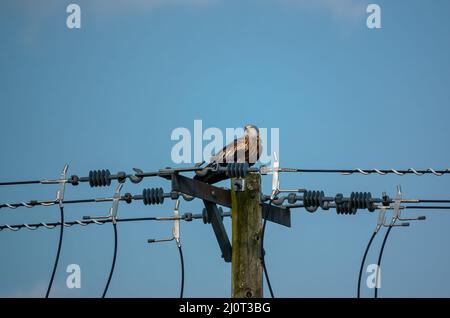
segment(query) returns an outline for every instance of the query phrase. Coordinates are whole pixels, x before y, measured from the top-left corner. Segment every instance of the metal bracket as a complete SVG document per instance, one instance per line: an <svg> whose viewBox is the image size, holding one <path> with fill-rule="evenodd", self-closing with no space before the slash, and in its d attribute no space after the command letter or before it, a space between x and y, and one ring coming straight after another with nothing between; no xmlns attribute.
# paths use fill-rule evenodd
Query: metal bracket
<svg viewBox="0 0 450 318"><path fill-rule="evenodd" d="M212 202L206 201L208 200L203 200L208 216L208 218L211 224L217 240L222 253L222 258L223 256L225 262L231 262L232 258L232 249L230 241L222 220L222 216L216 204Z"/></svg>
<svg viewBox="0 0 450 318"><path fill-rule="evenodd" d="M245 179L239 178L235 178L233 179L232 180L232 184L233 190L237 192L241 192L245 190Z"/></svg>
<svg viewBox="0 0 450 318"><path fill-rule="evenodd" d="M172 191L183 193L187 195L199 198L203 200L208 216L210 222L222 253L222 256L226 262L231 262L231 244L223 223L221 214L216 204L222 205L227 207L231 207L231 194L229 190L224 189L196 180L174 173L176 174L172 174Z"/></svg>
<svg viewBox="0 0 450 318"><path fill-rule="evenodd" d="M60 174L60 178L59 179L51 180L45 180L41 181L41 184L59 184L59 188L56 194L56 198L54 202L53 202L49 204L54 204L58 203L60 208L64 207L63 206L64 197L65 191L65 185L68 181L67 178L68 164L65 164Z"/></svg>
<svg viewBox="0 0 450 318"><path fill-rule="evenodd" d="M90 216L84 216L83 219L86 220L92 219L101 220L107 220L111 219L113 224L116 224L117 215L118 211L119 203L121 198L121 194L120 193L123 186L123 183L121 183L117 185L115 192L112 198L107 198L99 199L99 201L111 201L113 202L111 207L107 216L94 217Z"/></svg>
<svg viewBox="0 0 450 318"><path fill-rule="evenodd" d="M222 253L223 258L227 262L231 262L231 244L224 226L220 212L217 205L219 205L231 208L231 191L228 189L221 188L175 173L171 175L172 185L172 191L178 192L183 194L202 199L206 208L211 225L215 234ZM267 203L262 203L263 213L263 217L272 222L289 227L291 226L290 209L273 205L269 208L271 213L267 214L269 206Z"/></svg>
<svg viewBox="0 0 450 318"><path fill-rule="evenodd" d="M60 208L64 207L63 206L64 197L65 191L65 186L67 178L68 164L65 164L65 165L60 175L60 181L61 179L60 186L60 187L57 193L56 199L58 203Z"/></svg>
<svg viewBox="0 0 450 318"><path fill-rule="evenodd" d="M381 206L380 208L379 217L378 215L377 225L375 230L376 234L382 227L390 227L388 226L390 225L385 223L385 219L386 211L387 207L383 206Z"/></svg>
<svg viewBox="0 0 450 318"><path fill-rule="evenodd" d="M221 188L196 180L177 174L172 174L172 191L183 193L183 194L198 198L226 207L231 208L231 191L228 189ZM266 215L265 211L267 210L269 205L266 203L262 203L263 211L263 217L267 217L267 221L279 224L287 227L291 227L291 218L290 209L285 207L281 207L274 205L271 206L269 215Z"/></svg>
<svg viewBox="0 0 450 318"><path fill-rule="evenodd" d="M404 222L396 224L397 221L414 221L418 220L419 221L427 219L425 216L421 216L413 218L402 218L401 211L404 207L402 206L402 202L408 202L412 200L403 200L402 195L401 186L397 186L397 191L396 196L393 203L390 204L390 206L379 206L380 212L376 227L375 232L377 232L383 227L406 227L410 226L410 222ZM392 215L391 222L387 225L385 221L386 210L393 210Z"/></svg>
<svg viewBox="0 0 450 318"><path fill-rule="evenodd" d="M394 213L393 217L397 220L404 221L419 221L426 220L426 216L421 216L413 218L403 218L401 215L401 211L403 208L401 205L402 202L409 201L407 200L403 200L401 187L399 184L397 187L397 193L394 202Z"/></svg>
<svg viewBox="0 0 450 318"><path fill-rule="evenodd" d="M277 205L271 205L269 211L269 204L265 203L262 203L262 214L264 219L266 219L271 222L288 227L291 227L291 213L289 208L276 206Z"/></svg>
<svg viewBox="0 0 450 318"><path fill-rule="evenodd" d="M230 190L225 189L221 188L196 180L183 176L179 174L172 174L172 191L183 193L187 195L218 204L227 207L231 207L231 194Z"/></svg>
<svg viewBox="0 0 450 318"><path fill-rule="evenodd" d="M177 199L175 204L174 213L173 217L168 219L172 219L174 220L174 224L172 230L172 237L168 238L160 239L148 239L148 243L153 243L166 242L175 240L176 243L178 247L181 247L180 232L180 216L179 211L180 201L181 200ZM165 218L161 218L162 221Z"/></svg>
<svg viewBox="0 0 450 318"><path fill-rule="evenodd" d="M273 155L273 161L272 174L273 172L272 179L272 191L270 199L272 200L277 196L280 191L279 171L279 163L276 152L274 152Z"/></svg>

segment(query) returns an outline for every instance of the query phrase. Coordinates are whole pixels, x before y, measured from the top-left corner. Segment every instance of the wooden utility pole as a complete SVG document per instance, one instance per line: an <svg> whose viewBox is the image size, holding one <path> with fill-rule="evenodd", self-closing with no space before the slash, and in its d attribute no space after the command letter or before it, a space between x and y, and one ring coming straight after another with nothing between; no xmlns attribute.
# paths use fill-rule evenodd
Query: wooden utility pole
<svg viewBox="0 0 450 318"><path fill-rule="evenodd" d="M262 228L262 209L260 204L261 182L261 176L258 174L251 173L243 179L231 179L231 186L232 216L232 298L263 298L263 271L261 261L261 244L260 240Z"/></svg>

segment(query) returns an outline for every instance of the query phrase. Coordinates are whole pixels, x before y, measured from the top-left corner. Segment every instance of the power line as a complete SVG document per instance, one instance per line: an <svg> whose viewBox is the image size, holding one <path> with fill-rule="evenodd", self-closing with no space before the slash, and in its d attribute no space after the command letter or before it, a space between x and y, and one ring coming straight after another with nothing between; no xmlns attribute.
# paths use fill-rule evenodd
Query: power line
<svg viewBox="0 0 450 318"><path fill-rule="evenodd" d="M0 231L5 230L17 231L22 229L35 230L40 228L53 229L61 225L61 222L55 222L49 223L42 222L38 223L28 224L27 223L11 225L6 224L4 225L0 225ZM68 222L64 222L64 227L81 226L86 226L92 224L102 225L107 223L111 223L113 221L110 219L97 220L95 219L90 219L88 220L76 220ZM116 219L117 223L135 222L150 221L167 221L176 220L172 217L142 217L140 218L134 218ZM205 213L199 214L186 213L177 219L189 222L196 219L205 219ZM232 213L226 212L221 215L224 217L230 217Z"/></svg>
<svg viewBox="0 0 450 318"><path fill-rule="evenodd" d="M165 193L162 188L144 188L141 194L132 195L131 193L126 193L118 199L125 202L129 204L133 201L143 201L144 205L150 205L163 204L165 199L168 198L174 200L178 199L179 197L183 197L184 200L189 201L193 200L193 198L189 196L182 194L173 191L168 193ZM0 209L3 208L15 209L20 207L31 208L38 206L51 206L57 204L59 200L53 199L55 200L44 200L42 201L34 200L26 202L10 203L6 203L0 204ZM109 202L114 200L110 197L103 197L101 198L96 198L72 200L65 200L61 202L64 204L73 204L92 203Z"/></svg>
<svg viewBox="0 0 450 318"><path fill-rule="evenodd" d="M379 276L381 265L382 258L385 246L390 233L393 227L393 223L391 226L389 226L385 234L381 247L379 254L377 265L375 286L374 293L374 298L378 298L378 290Z"/></svg>
<svg viewBox="0 0 450 318"><path fill-rule="evenodd" d="M182 168L166 168L148 173L134 167L134 175L121 172L112 175L108 169L90 171L87 177L73 176L66 178L67 164L60 179L30 180L6 182L0 182L0 186L36 184L58 184L60 189L55 200L32 201L0 204L0 208L16 209L21 207L32 208L36 206L49 206L60 204L61 222L8 225L0 225L0 231L5 229L16 231L23 229L35 230L39 228L52 229L60 225L60 236L56 258L46 297L48 297L55 274L61 249L64 227L112 223L114 232L114 253L110 272L102 297L106 296L114 271L117 254L117 222L162 221L190 221L202 218L204 223L211 223L215 232L214 224L208 217L215 218L215 223L220 222L220 217L231 216L231 213L216 214L206 209L200 214L185 213L181 216L177 213L175 217L153 217L116 219L118 204L122 201L129 204L135 201L143 201L144 205L163 204L165 199L177 200L178 207L180 197L187 201L197 198L226 206L232 206L227 204L227 192L217 187L215 188L209 185L189 182L189 178L179 175L180 173L210 170L224 172L228 178L243 178L251 172L262 174L273 173L277 182L279 172L310 173L338 173L346 175L357 174L367 175L374 174L382 175L393 174L401 176L409 174L418 176L425 175L443 176L450 173L450 169L437 170L429 168L424 170L408 169L304 169L271 167L250 167L248 163L235 163L223 165L215 165L204 167L198 166ZM274 296L264 258L264 237L268 215L275 209L305 208L310 213L316 212L319 207L323 210L336 209L337 214L354 215L358 210L379 211L393 210L393 220L408 220L400 218L400 211L407 209L448 210L450 206L442 205L450 201L446 199L404 199L397 197L392 199L384 193L381 197L373 197L370 192L353 192L347 197L340 193L330 197L322 191L314 191L299 189L284 196L277 196L282 192L290 192L286 190L279 190L279 182L271 196L261 195L261 202L270 201L266 206L261 237L261 261L271 296ZM114 202L107 217L83 219L65 222L63 204L98 203L101 202ZM96 198L92 199L64 200L64 187L67 183L75 186L84 182L93 187L110 186L112 180L117 180L119 184L113 197ZM162 188L146 188L139 194L126 193L120 196L120 190L127 179L134 183L140 183L145 177L161 177L172 181L172 191L164 192ZM178 231L171 239L176 239L180 257L181 269L181 280L180 297L183 297L184 287L184 261ZM379 228L373 234L365 250L359 273L357 295L360 296L360 287L363 267L369 250ZM394 221L387 232L381 248L378 262L379 266L385 245ZM431 203L440 205L422 205L422 203ZM418 217L413 220L422 220L426 217ZM403 223L395 226L406 226L410 224ZM210 192L207 196L204 192Z"/></svg>
<svg viewBox="0 0 450 318"><path fill-rule="evenodd" d="M31 180L29 181L24 181L6 182L2 182L1 181L0 186L7 186L20 185L35 184L39 184L42 182L38 180Z"/></svg>
<svg viewBox="0 0 450 318"><path fill-rule="evenodd" d="M64 226L60 226L60 232L56 256L53 269L52 272L50 281L47 290L45 298L48 298L51 290L55 275L59 261L59 260L61 249L63 238ZM61 218L60 224L64 224L64 208L61 204L60 209L60 220Z"/></svg>
<svg viewBox="0 0 450 318"><path fill-rule="evenodd" d="M117 234L117 225L114 219L113 220L114 241L114 250L112 263L111 268L106 285L104 291L102 295L102 298L105 298L114 272L117 254L118 241Z"/></svg>
<svg viewBox="0 0 450 318"><path fill-rule="evenodd" d="M374 231L368 243L364 252L363 257L361 261L360 269L358 278L357 293L357 298L360 298L360 290L361 284L362 274L364 267L365 262L368 252L370 249L372 243L377 233L377 231Z"/></svg>
<svg viewBox="0 0 450 318"><path fill-rule="evenodd" d="M432 209L439 210L446 210L450 209L450 206L419 206L407 205L409 206L405 206L402 208L409 209L419 209L434 210Z"/></svg>
<svg viewBox="0 0 450 318"><path fill-rule="evenodd" d="M310 173L337 173L345 175L358 174L366 175L375 174L384 175L391 174L400 175L413 174L419 176L428 174L432 174L436 176L442 176L446 174L450 174L450 169L444 169L438 170L430 168L421 170L413 169L415 168L403 169L362 169L358 168L352 169L309 169L287 168L280 168L279 172L287 172Z"/></svg>
<svg viewBox="0 0 450 318"><path fill-rule="evenodd" d="M71 177L62 179L25 180L21 181L16 181L0 182L0 186L28 185L31 184L53 184L66 183L75 186L79 185L79 183L88 183L92 187L102 187L111 185L111 181L116 180L120 183L124 183L127 179L134 183L140 183L144 178L151 177L168 177L174 173L191 172L216 169L213 167L205 167L193 166L195 167L175 168L170 168L170 167L150 172L145 172L138 168L133 168L135 174L128 174L125 172L121 171L115 174L112 174L109 169L94 170L90 170L88 176L84 177L80 177L76 175L72 175Z"/></svg>
<svg viewBox="0 0 450 318"><path fill-rule="evenodd" d="M184 290L184 259L183 255L182 248L181 244L177 244L177 247L179 252L181 269L181 277L180 294L180 298L183 298Z"/></svg>
<svg viewBox="0 0 450 318"><path fill-rule="evenodd" d="M265 260L265 255L264 242L266 226L267 222L267 218L264 218L261 235L261 261L263 269L264 274L266 279L270 294L272 298L275 298L273 290L271 284ZM269 203L269 208L266 213L266 214L270 214L270 209L272 205L272 200L270 200Z"/></svg>
<svg viewBox="0 0 450 318"><path fill-rule="evenodd" d="M305 208L309 213L315 213L319 207L323 210L336 209L337 214L354 215L360 210L365 209L372 212L381 208L387 209L396 201L384 193L379 197L375 197L369 192L353 192L347 197L340 193L333 196L326 196L323 191L301 189L302 194L291 192L284 196L278 196L272 199L271 196L265 195L262 196L262 201L266 201L270 200L273 204L290 208ZM444 199L402 199L400 203L414 204L429 203L450 203L450 200ZM450 206L439 206L433 205L429 206L415 205L403 205L401 209L450 209ZM296 203L301 201L301 204ZM287 202L288 204L282 205Z"/></svg>
<svg viewBox="0 0 450 318"><path fill-rule="evenodd" d="M88 183L92 187L110 186L112 180L117 180L122 184L128 179L134 183L140 183L143 178L152 177L168 177L174 173L193 172L210 170L231 173L236 172L244 176L250 172L257 172L261 174L273 173L273 169L264 166L258 167L250 167L244 163L229 163L224 166L216 165L205 167L198 166L181 168L165 168L150 172L145 172L138 168L133 168L135 174L128 174L122 171L112 175L109 169L94 170L90 170L88 176L79 178L76 174L64 180L58 179L29 180L17 181L0 182L0 186L26 185L29 184L54 184L63 182L71 184L75 186L81 183ZM358 168L352 169L315 169L293 168L277 168L278 172L318 173L337 173L345 175L357 174L361 174L365 175L374 174L384 175L391 174L399 175L412 174L419 176L428 174L432 174L436 176L441 176L446 174L450 174L450 168L446 169L435 169L431 168L423 169L416 169L412 168L404 169L362 169Z"/></svg>

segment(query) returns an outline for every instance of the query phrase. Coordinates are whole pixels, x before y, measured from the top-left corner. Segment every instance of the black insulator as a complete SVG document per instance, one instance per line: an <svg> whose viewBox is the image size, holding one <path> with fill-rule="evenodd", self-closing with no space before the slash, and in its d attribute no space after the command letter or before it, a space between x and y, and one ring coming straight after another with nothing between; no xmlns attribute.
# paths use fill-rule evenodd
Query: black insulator
<svg viewBox="0 0 450 318"><path fill-rule="evenodd" d="M374 206L371 193L369 192L352 192L350 198L350 206L356 210L359 209L369 209L369 210L374 208Z"/></svg>
<svg viewBox="0 0 450 318"><path fill-rule="evenodd" d="M350 201L344 201L339 204L336 204L336 210L337 214L352 215L353 215L358 211L352 207L350 203Z"/></svg>
<svg viewBox="0 0 450 318"><path fill-rule="evenodd" d="M69 180L70 180L69 182L74 186L80 185L79 184L79 177L76 175L72 175Z"/></svg>
<svg viewBox="0 0 450 318"><path fill-rule="evenodd" d="M121 183L125 183L127 176L125 172L121 171L122 172L118 172L117 177L118 182Z"/></svg>
<svg viewBox="0 0 450 318"><path fill-rule="evenodd" d="M129 204L132 202L133 197L131 193L126 193L123 197L124 201Z"/></svg>
<svg viewBox="0 0 450 318"><path fill-rule="evenodd" d="M335 196L335 200L334 200L337 206L338 205L339 205L343 203L343 194L339 193Z"/></svg>
<svg viewBox="0 0 450 318"><path fill-rule="evenodd" d="M226 169L226 175L231 178L242 178L248 175L249 165L248 163L228 163Z"/></svg>
<svg viewBox="0 0 450 318"><path fill-rule="evenodd" d="M321 206L322 206L323 200L323 199L325 195L323 191L305 191L303 195L303 203L306 209L307 208L311 208L310 212L314 212L316 211L312 211L313 208L317 208Z"/></svg>
<svg viewBox="0 0 450 318"><path fill-rule="evenodd" d="M349 214L354 215L360 209L367 209L372 212L376 209L375 205L372 199L371 193L367 192L352 192L350 198L344 199L342 195L337 195L335 199L336 206L336 210L338 214Z"/></svg>
<svg viewBox="0 0 450 318"><path fill-rule="evenodd" d="M343 194L338 194L335 198L336 208L337 214L353 215L357 213L358 209L367 209L372 212L376 209L375 205L373 201L372 196L370 192L351 192L350 198L344 199Z"/></svg>
<svg viewBox="0 0 450 318"><path fill-rule="evenodd" d="M289 193L287 199L289 204L295 204L297 201L297 195L294 193Z"/></svg>
<svg viewBox="0 0 450 318"><path fill-rule="evenodd" d="M89 183L91 187L95 187L110 186L111 182L111 177L110 179L111 174L109 170L107 169L105 170L91 170L89 173Z"/></svg>
<svg viewBox="0 0 450 318"><path fill-rule="evenodd" d="M184 216L184 220L189 222L193 220L193 216L192 213L185 213Z"/></svg>
<svg viewBox="0 0 450 318"><path fill-rule="evenodd" d="M164 192L162 188L148 188L143 190L142 197L143 195L143 201L145 205L149 205L162 204L164 201Z"/></svg>
<svg viewBox="0 0 450 318"><path fill-rule="evenodd" d="M318 210L318 206L307 206L306 205L305 210L311 213L313 213L317 211Z"/></svg>

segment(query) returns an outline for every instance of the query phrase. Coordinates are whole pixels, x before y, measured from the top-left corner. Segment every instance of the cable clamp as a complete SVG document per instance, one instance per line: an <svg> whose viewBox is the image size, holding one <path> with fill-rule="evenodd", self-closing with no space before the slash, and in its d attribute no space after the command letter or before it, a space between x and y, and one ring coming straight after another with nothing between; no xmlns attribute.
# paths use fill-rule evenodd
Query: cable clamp
<svg viewBox="0 0 450 318"><path fill-rule="evenodd" d="M112 205L107 216L91 217L93 216L85 216L84 215L83 220L91 220L89 219L98 220L107 220L111 219L113 224L117 224L117 218L119 203L121 199L121 195L120 193L123 187L123 183L119 183L116 188L115 192L112 198L104 198L104 201L111 201L112 199Z"/></svg>
<svg viewBox="0 0 450 318"><path fill-rule="evenodd" d="M174 222L172 230L172 237L168 238L158 239L148 239L148 243L158 243L162 242L175 241L177 246L181 248L180 231L180 212L179 214L180 199L176 199L175 207L173 213L173 218Z"/></svg>

